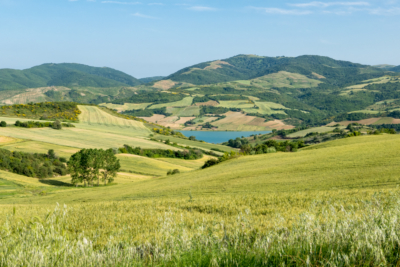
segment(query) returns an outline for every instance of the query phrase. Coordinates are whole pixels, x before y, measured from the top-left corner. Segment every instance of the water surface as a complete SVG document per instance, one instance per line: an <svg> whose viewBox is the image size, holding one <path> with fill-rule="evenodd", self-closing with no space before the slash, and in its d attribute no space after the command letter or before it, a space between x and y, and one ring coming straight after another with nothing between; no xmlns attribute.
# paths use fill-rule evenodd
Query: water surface
<svg viewBox="0 0 400 267"><path fill-rule="evenodd" d="M202 140L209 143L215 143L215 144L229 141L229 139L236 139L237 137L241 138L242 136L244 137L248 137L252 135L265 134L272 132L270 131L179 131L183 134L188 137L193 136L195 136L197 140Z"/></svg>

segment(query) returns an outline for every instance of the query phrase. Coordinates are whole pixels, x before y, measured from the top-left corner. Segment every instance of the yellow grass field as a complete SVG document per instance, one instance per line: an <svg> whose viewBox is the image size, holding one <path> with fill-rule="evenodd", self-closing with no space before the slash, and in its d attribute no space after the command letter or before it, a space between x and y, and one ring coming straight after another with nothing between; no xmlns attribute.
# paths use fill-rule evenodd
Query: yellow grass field
<svg viewBox="0 0 400 267"><path fill-rule="evenodd" d="M63 190L55 194L44 196L33 196L29 198L16 198L11 200L16 203L52 203L56 201L71 202L86 198L92 201L135 199L146 198L150 196L165 197L185 197L190 192L197 197L211 195L226 195L265 194L327 191L331 190L395 188L400 182L397 167L399 161L400 135L381 135L349 138L329 142L307 148L295 153L280 153L241 157L204 170L194 170L171 176L136 181L131 188L123 184L107 187ZM25 180L37 181L37 179L15 176L6 179L17 184L20 179ZM10 203L10 199L2 198L0 203ZM43 184L37 182L38 186Z"/></svg>

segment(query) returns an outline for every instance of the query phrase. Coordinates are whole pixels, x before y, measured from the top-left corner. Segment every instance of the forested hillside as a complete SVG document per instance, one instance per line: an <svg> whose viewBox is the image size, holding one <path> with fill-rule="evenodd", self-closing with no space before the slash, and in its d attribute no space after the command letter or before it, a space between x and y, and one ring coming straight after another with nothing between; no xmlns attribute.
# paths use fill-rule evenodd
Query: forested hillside
<svg viewBox="0 0 400 267"><path fill-rule="evenodd" d="M396 66L396 67L391 68L388 70L396 72L400 72L400 66Z"/></svg>
<svg viewBox="0 0 400 267"><path fill-rule="evenodd" d="M239 55L226 59L202 63L182 69L166 78L174 81L191 83L197 85L209 84L239 80L245 80L252 79L281 71L285 71L302 74L310 78L319 78L326 84L337 86L341 86L355 82L377 77L384 74L384 70L364 65L343 61L335 60L327 57L317 56L302 56L294 58L288 57L263 57L251 55Z"/></svg>
<svg viewBox="0 0 400 267"><path fill-rule="evenodd" d="M100 68L77 64L70 64L64 63L62 64L45 64L28 69L23 70L3 69L0 70L0 90L11 90L51 86L80 87L104 87L129 86L133 86L141 84L141 82L135 78L122 72L109 68Z"/></svg>

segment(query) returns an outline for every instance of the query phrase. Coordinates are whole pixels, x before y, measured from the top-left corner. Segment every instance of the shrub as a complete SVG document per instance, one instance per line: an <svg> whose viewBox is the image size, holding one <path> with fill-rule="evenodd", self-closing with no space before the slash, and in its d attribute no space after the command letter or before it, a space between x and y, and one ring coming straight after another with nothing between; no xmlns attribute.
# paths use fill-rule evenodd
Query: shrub
<svg viewBox="0 0 400 267"><path fill-rule="evenodd" d="M1 121L0 123L0 127L7 127L7 123L5 121Z"/></svg>
<svg viewBox="0 0 400 267"><path fill-rule="evenodd" d="M58 120L57 120L52 124L52 128L54 129L61 130L62 129L62 125L60 121Z"/></svg>
<svg viewBox="0 0 400 267"><path fill-rule="evenodd" d="M206 161L204 165L202 166L202 170L203 169L216 165L220 163L220 161L216 159L211 159L207 161Z"/></svg>

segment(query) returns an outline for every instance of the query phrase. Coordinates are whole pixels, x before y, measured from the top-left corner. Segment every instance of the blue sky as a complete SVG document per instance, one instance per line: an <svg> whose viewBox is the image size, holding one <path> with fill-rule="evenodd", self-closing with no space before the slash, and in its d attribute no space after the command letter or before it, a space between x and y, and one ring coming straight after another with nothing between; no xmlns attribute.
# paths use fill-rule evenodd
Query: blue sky
<svg viewBox="0 0 400 267"><path fill-rule="evenodd" d="M132 0L105 1L99 0L0 0L0 68L11 68L22 69L45 63L73 62L96 66L108 66L125 72L139 78L148 76L167 75L187 66L206 61L225 58L240 54L255 54L265 56L297 56L307 54L321 55L366 64L387 64L400 65L400 0L331 1L271 0L213 0Z"/></svg>

